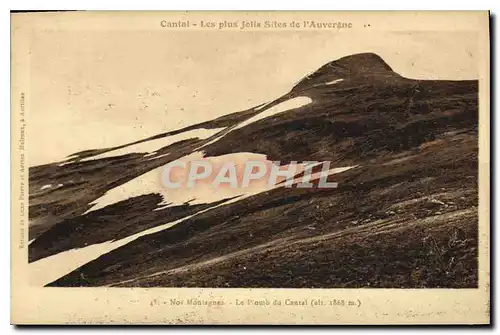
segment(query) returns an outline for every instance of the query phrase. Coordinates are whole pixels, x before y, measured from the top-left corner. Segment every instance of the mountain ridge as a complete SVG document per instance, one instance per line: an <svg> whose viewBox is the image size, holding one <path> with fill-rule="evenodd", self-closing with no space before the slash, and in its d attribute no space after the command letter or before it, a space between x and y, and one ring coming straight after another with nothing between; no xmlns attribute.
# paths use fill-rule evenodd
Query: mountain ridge
<svg viewBox="0 0 500 335"><path fill-rule="evenodd" d="M29 258L31 262L104 241L119 239L140 229L154 229L182 215L192 215L169 228L141 236L94 259L55 281L49 286L92 286L115 285L133 286L304 287L477 287L477 134L478 128L477 81L423 80L405 78L394 72L383 59L371 52L343 57L326 64L302 79L288 93L268 103L179 130L161 134L117 147L85 151L67 161L30 168L30 233ZM340 187L332 190L278 188L243 198L199 205L200 211L188 204L177 209L171 208L168 215L152 215L160 206L159 194L146 194L84 214L91 208L91 203L113 189L148 172L197 151L202 151L207 158L246 152L265 154L269 160L294 161L331 161L334 166L359 166L331 177ZM148 154L133 152L121 156L92 160L93 156L154 139L158 139L200 128L221 130L206 138L187 138ZM302 106L281 111L238 128L245 121L297 97L309 97L311 102ZM64 185L57 189L40 189L46 184ZM393 260L391 264L378 265L384 258ZM209 272L198 264L213 264ZM260 250L252 255L243 250ZM413 237L405 241L405 234Z"/></svg>

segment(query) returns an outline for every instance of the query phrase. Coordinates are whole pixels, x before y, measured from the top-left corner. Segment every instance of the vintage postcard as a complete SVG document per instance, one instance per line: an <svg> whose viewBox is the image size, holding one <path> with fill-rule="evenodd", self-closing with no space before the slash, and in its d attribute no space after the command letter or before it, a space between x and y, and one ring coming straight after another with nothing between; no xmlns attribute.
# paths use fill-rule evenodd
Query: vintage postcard
<svg viewBox="0 0 500 335"><path fill-rule="evenodd" d="M11 14L12 58L11 114L12 158L12 308L11 323L21 324L490 324L490 193L489 12L194 12L56 12Z"/></svg>

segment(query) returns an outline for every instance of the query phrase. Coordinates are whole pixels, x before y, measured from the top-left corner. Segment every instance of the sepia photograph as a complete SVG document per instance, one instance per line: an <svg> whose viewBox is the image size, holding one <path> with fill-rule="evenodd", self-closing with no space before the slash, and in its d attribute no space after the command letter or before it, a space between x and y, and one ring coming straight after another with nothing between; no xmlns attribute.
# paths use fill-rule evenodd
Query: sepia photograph
<svg viewBox="0 0 500 335"><path fill-rule="evenodd" d="M13 200L12 244L13 272L17 270L19 295L44 295L37 302L55 311L44 316L27 316L20 305L18 319L22 322L113 323L310 323L379 322L358 317L383 301L388 313L373 319L418 322L466 322L489 323L489 49L487 12L404 13L294 12L95 12L53 13L11 13L12 35ZM94 315L89 304L85 316L65 314L62 306L45 305L49 301L64 301L66 294L79 294L72 300L75 306L94 296L99 310L107 310L113 293L116 306L136 304L137 312L120 315L123 319ZM142 319L141 304L164 311L179 307L184 316ZM405 312L391 309L391 298L413 304L426 294L431 297ZM301 308L315 316L294 322L289 317ZM212 308L228 309L226 317L209 316ZM281 318L262 308L284 309ZM148 298L134 297L134 292L145 292ZM469 297L453 301L452 293ZM403 295L410 294L416 299L412 303ZM426 313L426 308L443 310Z"/></svg>

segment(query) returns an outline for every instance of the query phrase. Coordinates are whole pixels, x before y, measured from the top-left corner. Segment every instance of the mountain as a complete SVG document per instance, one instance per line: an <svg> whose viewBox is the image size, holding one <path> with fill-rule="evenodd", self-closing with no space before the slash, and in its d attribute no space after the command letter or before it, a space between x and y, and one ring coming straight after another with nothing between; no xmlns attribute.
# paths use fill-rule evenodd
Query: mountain
<svg viewBox="0 0 500 335"><path fill-rule="evenodd" d="M287 287L295 288L364 287L455 287L478 287L478 80L423 80L406 78L396 73L378 55L367 53L348 56L331 62L303 78L286 94L262 105L181 129L119 146L75 153L65 161L30 168L30 207L29 266L72 252L88 252L86 259L47 284L53 286ZM351 167L328 177L339 186L334 189L277 187L260 192L178 203L169 198L170 190L157 190L153 174L168 163L196 153L209 157L249 153L266 155L269 161L330 161L333 167Z"/></svg>

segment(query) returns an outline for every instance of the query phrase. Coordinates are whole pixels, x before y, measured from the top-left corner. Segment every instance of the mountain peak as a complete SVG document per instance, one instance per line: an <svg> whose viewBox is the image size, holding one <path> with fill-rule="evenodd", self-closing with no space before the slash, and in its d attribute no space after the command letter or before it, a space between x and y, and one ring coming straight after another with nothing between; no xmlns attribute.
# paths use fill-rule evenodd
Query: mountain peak
<svg viewBox="0 0 500 335"><path fill-rule="evenodd" d="M319 70L325 67L335 68L337 70L343 70L347 74L353 75L358 74L369 73L367 74L376 73L382 73L393 72L392 68L378 55L373 53L361 53L343 57L337 60L331 62L327 64Z"/></svg>
<svg viewBox="0 0 500 335"><path fill-rule="evenodd" d="M392 69L379 55L372 53L360 53L343 57L339 59L329 62L311 74L302 79L294 88L294 90L323 84L341 79L343 80L355 77L368 77L380 75L395 74Z"/></svg>

